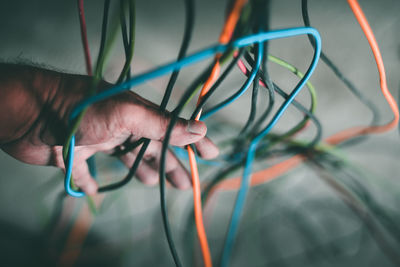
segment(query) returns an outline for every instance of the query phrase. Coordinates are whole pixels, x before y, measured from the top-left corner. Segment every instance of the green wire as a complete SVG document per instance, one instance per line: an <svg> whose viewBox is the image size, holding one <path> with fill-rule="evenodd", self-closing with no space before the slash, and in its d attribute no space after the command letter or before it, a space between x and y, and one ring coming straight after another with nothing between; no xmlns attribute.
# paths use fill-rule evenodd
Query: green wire
<svg viewBox="0 0 400 267"><path fill-rule="evenodd" d="M270 134L265 137L265 139L272 139L270 146L271 147L276 144L284 140L288 139L304 128L307 123L310 119L308 116L304 116L303 120L302 120L296 125L291 129L285 133L280 135L274 134ZM285 68L290 71L301 79L305 76L305 75L294 66L287 62L279 58L269 54L267 59ZM311 102L310 113L314 114L315 112L317 100L317 96L315 88L310 81L307 81L306 84L311 97Z"/></svg>
<svg viewBox="0 0 400 267"><path fill-rule="evenodd" d="M130 14L133 14L129 16L130 21L129 40L129 47L127 48L125 47L127 52L124 66L117 81L117 84L121 83L125 77L129 75L128 71L130 70L130 66L133 58L135 45L135 28L136 22L135 24L136 17L135 2L134 0L130 0L129 4ZM122 20L125 21L125 17L123 11L123 10L120 11L121 21L121 28L123 24ZM121 9L122 7L124 5L121 5Z"/></svg>
<svg viewBox="0 0 400 267"><path fill-rule="evenodd" d="M268 138L272 139L271 146L280 142L281 141L289 138L295 134L304 127L310 118L307 116L305 116L302 121L301 121L295 126L287 132L281 135L271 134L268 135L264 138L268 139ZM285 68L293 73L301 79L305 75L294 66L284 60L270 54L268 54L268 60ZM310 111L313 115L315 113L317 98L316 89L310 81L307 81L306 84L311 97L311 104ZM220 146L225 147L233 142L230 140L226 140L221 143Z"/></svg>
<svg viewBox="0 0 400 267"><path fill-rule="evenodd" d="M240 36L248 32L249 31L249 27L248 23L251 13L251 5L246 5L243 9L242 14L239 20L237 28L234 30L238 29L238 32L235 32L235 34ZM220 65L223 66L229 61L232 59L233 55L236 50L232 50L225 52L223 56L220 59ZM194 96L198 94L199 90L203 87L205 81L201 81L197 86L196 89L191 95L186 102L185 101L184 107L189 103L190 103ZM247 48L245 49L249 49L251 48Z"/></svg>
<svg viewBox="0 0 400 267"><path fill-rule="evenodd" d="M108 11L110 0L106 0L105 3L102 31L102 38L98 58L97 60L93 78L91 84L88 95L92 95L96 93L99 82L102 80L104 67L105 63L108 61L111 49L115 41L118 27L119 26L117 14L114 14L111 23L111 33L109 38L106 38L107 25L108 17ZM69 146L73 135L76 133L83 118L88 108L82 109L82 111L74 121L67 136L66 142L64 143L63 150L63 157L65 164L66 162L69 150ZM130 57L125 61L130 63L131 59L132 60L134 48L134 43L132 33L131 38ZM71 179L71 187L76 190L77 188L74 184L73 179ZM92 208L94 204L92 198L89 203ZM126 64L125 63L123 71L126 72L125 68ZM132 4L131 7L133 6L133 12L135 4ZM132 31L134 35L134 31ZM130 1L134 2L133 0Z"/></svg>
<svg viewBox="0 0 400 267"><path fill-rule="evenodd" d="M296 67L285 61L281 59L269 54L267 59L285 68L290 71L296 75L301 79L304 77L304 74L297 69ZM280 140L285 139L286 139L292 136L304 127L309 120L310 118L307 116L305 116L304 119L293 128L287 132L285 134L281 135ZM315 112L317 100L317 97L315 88L310 81L307 81L306 85L311 96L311 104L310 111L313 115Z"/></svg>
<svg viewBox="0 0 400 267"><path fill-rule="evenodd" d="M233 55L236 50L233 50L226 53L221 57L220 61L219 61L221 66L225 65L228 61L228 60L232 59ZM194 96L197 94L204 84L204 81L198 84L196 88L186 102L185 101L184 107L189 103L190 103Z"/></svg>
<svg viewBox="0 0 400 267"><path fill-rule="evenodd" d="M130 25L129 34L129 39L126 44L124 41L124 46L126 54L125 55L125 61L124 66L117 81L117 84L123 82L124 77L128 78L130 74L130 66L133 58L135 45L135 23L136 17L135 0L129 0L129 7L130 11L129 18ZM124 11L126 7L126 1L121 0L120 20L122 35L126 34L127 29L126 28ZM103 201L98 210L105 210L104 205L105 201ZM118 195L113 194L115 195L111 195L112 199L112 203L116 199Z"/></svg>

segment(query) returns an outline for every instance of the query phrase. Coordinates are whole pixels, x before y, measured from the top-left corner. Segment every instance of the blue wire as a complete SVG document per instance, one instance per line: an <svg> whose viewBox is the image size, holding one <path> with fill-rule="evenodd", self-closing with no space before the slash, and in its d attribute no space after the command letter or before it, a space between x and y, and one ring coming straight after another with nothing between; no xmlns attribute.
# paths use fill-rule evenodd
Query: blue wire
<svg viewBox="0 0 400 267"><path fill-rule="evenodd" d="M311 34L315 40L316 45L312 62L304 77L301 79L287 99L280 107L275 115L270 122L251 142L247 154L241 185L237 196L228 231L224 246L221 262L221 267L226 267L229 262L238 228L241 216L250 184L250 179L252 170L252 166L255 156L255 154L258 144L270 131L296 96L304 86L314 71L318 62L321 51L321 39L319 34L316 30L310 31L304 28L304 32L299 34Z"/></svg>
<svg viewBox="0 0 400 267"><path fill-rule="evenodd" d="M240 89L240 90L235 93L231 96L204 113L201 117L201 121L206 119L221 109L225 107L233 102L239 98L250 86L254 80L257 74L259 68L253 68L248 79L247 79L245 83Z"/></svg>
<svg viewBox="0 0 400 267"><path fill-rule="evenodd" d="M86 99L79 103L70 114L70 123L87 107L95 103L128 90L133 87L143 83L148 80L160 77L169 73L187 66L192 65L200 61L213 56L217 53L222 53L230 47L234 47L239 48L248 46L255 43L261 43L269 40L289 37L306 34L310 34L319 38L318 30L310 27L299 27L265 32L243 37L230 44L223 45L221 44L217 44L186 57L181 60L170 63L138 75L127 81ZM75 140L73 135L68 148L69 152L66 164L66 171L64 184L66 192L70 195L76 197L83 197L85 193L73 190L70 185L71 175L73 164L73 152L75 145ZM306 76L312 74L307 72Z"/></svg>
<svg viewBox="0 0 400 267"><path fill-rule="evenodd" d="M239 201L240 191L236 200L235 207L233 211L230 224L225 242L222 256L221 261L221 266L226 266L228 263L233 245L233 240L235 237L239 219L240 219L242 209L243 209L244 200L245 198L241 200L244 197L240 197L240 201ZM256 64L252 71L256 74L260 67L262 61L263 53L263 43L259 43L257 53ZM254 153L250 154L248 152L246 160L246 166L251 166L253 161ZM245 175L250 175L251 168L245 168L244 171L243 177L248 177ZM249 187L243 184L243 178L241 186L241 191L244 186ZM249 150L254 148L250 146ZM244 189L247 190L249 189Z"/></svg>
<svg viewBox="0 0 400 267"><path fill-rule="evenodd" d="M73 164L72 164L74 156L74 149L73 149L75 145L75 136L72 136L70 143L69 151L68 152L66 165L67 165L64 183L65 190L68 195L75 197L83 197L85 194L82 192L76 191L72 189L70 184L71 180L72 167ZM71 166L71 167L69 167L67 166Z"/></svg>

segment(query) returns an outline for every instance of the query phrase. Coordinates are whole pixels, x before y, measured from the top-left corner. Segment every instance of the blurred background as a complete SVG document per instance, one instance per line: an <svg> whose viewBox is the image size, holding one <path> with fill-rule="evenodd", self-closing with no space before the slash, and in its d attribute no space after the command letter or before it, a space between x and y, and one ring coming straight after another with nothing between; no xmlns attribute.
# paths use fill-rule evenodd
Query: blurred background
<svg viewBox="0 0 400 267"><path fill-rule="evenodd" d="M390 249L400 255L400 240L396 225L400 222L399 133L397 129L387 133L373 136L355 145L346 147L341 150L355 168L351 170L336 169L335 177L359 194L368 203L380 232L379 238L364 218L349 208L315 168L303 164L271 182L252 188L248 197L231 259L231 266L397 266L377 239L382 238ZM135 180L122 189L96 197L97 213L93 215L85 199L63 198L63 173L52 167L32 166L19 162L0 150L0 266L174 266L167 244L161 220L158 186L148 187ZM31 63L70 73L86 74L76 1L16 1L0 1L0 60L8 62ZM340 69L379 109L382 124L392 119L392 114L380 91L377 69L368 44L346 1L309 0L309 12L311 23L321 33L324 51ZM179 0L163 1L149 0L136 2L136 45L132 68L134 74L174 60L178 52L184 29L184 4ZM349 127L370 124L371 112L348 91L324 63L320 62L311 80L317 90L318 102L316 114L322 124L324 137ZM395 99L399 99L400 77L400 2L396 0L359 0L380 46L387 73L388 86ZM185 266L201 266L201 256L190 218L193 200L191 191L180 191L169 188L167 192L170 223L179 254ZM195 29L189 51L193 52L217 42L224 21L227 3L223 1L196 1ZM237 191L226 191L215 194L205 212L205 222L213 259L219 258L235 197ZM250 90L237 101L207 121L209 136L218 143L237 132L247 120L251 94ZM270 53L286 60L305 72L314 52L305 36L269 42ZM300 0L271 0L271 29L303 26ZM103 1L86 0L85 5L87 28L92 58L96 56L99 48ZM98 155L99 180L119 179L128 172L122 164L110 157ZM185 69L181 73L168 108L172 110L185 89L210 60ZM132 90L159 105L169 77L162 77ZM124 63L123 42L118 38L105 72L105 79L114 83ZM295 85L298 79L283 68L269 63L272 80L289 92ZM245 79L239 70L234 70L210 103L218 103L226 93L238 89ZM283 133L303 117L295 108L289 108L273 131ZM201 180L208 180L219 167L201 166ZM305 89L296 99L308 107L310 99ZM278 160L261 162L254 170L266 168ZM194 108L194 101L183 113L186 118ZM308 138L314 134L311 126L301 137Z"/></svg>

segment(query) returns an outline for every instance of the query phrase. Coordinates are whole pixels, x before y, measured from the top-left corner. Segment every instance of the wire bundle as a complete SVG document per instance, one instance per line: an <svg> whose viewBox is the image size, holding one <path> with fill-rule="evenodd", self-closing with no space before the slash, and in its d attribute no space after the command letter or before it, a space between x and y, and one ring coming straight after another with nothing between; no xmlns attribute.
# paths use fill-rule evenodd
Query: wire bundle
<svg viewBox="0 0 400 267"><path fill-rule="evenodd" d="M202 72L184 92L172 114L163 142L160 164L160 198L163 221L168 242L176 267L182 265L175 247L168 220L165 191L165 161L172 130L182 110L196 92L202 86L197 105L190 119L206 119L236 100L253 85L250 111L248 120L235 139L230 141L233 145L229 154L225 156L227 165L206 187L203 194L203 200L218 189L239 189L230 221L220 262L220 266L228 266L248 191L251 186L270 181L307 159L307 153L335 153L331 146L365 134L383 132L391 129L397 125L399 116L397 106L387 89L383 65L377 44L362 12L356 1L348 1L362 27L373 50L381 78L381 88L395 116L394 120L386 125L376 126L378 116L376 109L348 79L343 77L340 72L321 50L321 41L318 31L310 26L307 10L307 1L303 0L303 17L306 26L279 30L270 30L268 20L264 20L265 11L268 15L269 1L252 1L236 0L231 7L218 43L207 48L186 56L194 24L194 5L192 0L185 0L186 20L184 36L177 60L131 77L130 64L133 57L134 45L134 1L120 1L120 26L122 30L126 59L122 72L115 86L99 93L95 89L102 76L104 65L116 31L113 27L109 38L105 38L110 0L105 1L101 46L94 74L93 85L88 97L76 106L70 116L70 133L64 147L64 156L66 164L65 191L72 196L81 197L85 194L73 187L71 178L72 164L74 155L75 133L86 110L90 105L128 90L151 79L172 73L160 106L160 110L165 110L180 69L214 56L214 62ZM316 92L309 79L317 65L320 55L323 60L363 103L371 109L374 115L371 126L354 128L341 132L326 139L327 145L319 143L322 135L322 127L315 116ZM267 53L269 41L307 34L314 49L314 55L308 69L304 74L288 63ZM194 149L188 145L188 156L192 172L196 224L205 266L213 266L202 217L200 184ZM224 100L202 113L202 109L236 64L248 78L238 90ZM280 65L297 75L301 79L288 95L268 76L267 60ZM291 104L304 114L304 118L287 132L279 135L270 133L273 128ZM122 187L132 179L151 140L141 139L132 146L118 153L126 153L138 145L143 145L127 176L119 182L99 188L99 192L105 192ZM253 173L252 168L255 161L262 160L273 154L294 154L294 156L268 169ZM79 0L82 36L88 74L92 74L83 11L83 1ZM296 141L291 137L307 127L311 119L317 129L315 137L310 142ZM267 90L269 102L261 116L256 121L257 105L260 87ZM305 85L310 90L311 104L309 110L294 99ZM242 166L244 167L243 177L223 180L229 173ZM285 99L272 116L276 93ZM123 10L129 5L129 37ZM230 59L230 63L221 75L221 65ZM273 150L278 144L286 146L280 150Z"/></svg>

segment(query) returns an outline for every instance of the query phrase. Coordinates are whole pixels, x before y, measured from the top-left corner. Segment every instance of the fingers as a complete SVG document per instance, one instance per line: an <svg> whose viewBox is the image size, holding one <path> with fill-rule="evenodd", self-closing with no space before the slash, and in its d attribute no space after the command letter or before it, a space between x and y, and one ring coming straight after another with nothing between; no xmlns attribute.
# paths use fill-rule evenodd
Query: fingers
<svg viewBox="0 0 400 267"><path fill-rule="evenodd" d="M201 157L205 159L212 159L218 156L219 152L219 151L218 147L208 138L206 137L202 139L195 143L195 146L197 151L200 156Z"/></svg>
<svg viewBox="0 0 400 267"><path fill-rule="evenodd" d="M158 107L152 104L140 100L126 102L117 106L118 114L123 128L124 126L129 133L134 135L160 141L164 139L165 133L170 122L171 116L169 113L160 111ZM205 136L207 129L205 123L198 121L190 121L179 118L171 133L170 142L171 145L182 146L197 142Z"/></svg>
<svg viewBox="0 0 400 267"><path fill-rule="evenodd" d="M75 185L80 188L88 195L95 195L97 191L98 187L97 183L96 182L92 177L89 172L89 170L86 161L82 161L75 163L72 172L72 177Z"/></svg>
<svg viewBox="0 0 400 267"><path fill-rule="evenodd" d="M189 173L181 163L171 151L168 151L167 154L166 161L166 165L165 163L166 168L165 172L168 179L176 188L183 190L190 188L192 184L191 183L191 177ZM160 166L160 161L158 160L154 160L156 161L152 161L153 167L157 168L157 170Z"/></svg>
<svg viewBox="0 0 400 267"><path fill-rule="evenodd" d="M91 148L81 147L76 147L75 151L77 156L74 159L74 163L72 167L72 178L75 185L81 189L88 195L95 195L97 191L98 187L96 182L90 174L87 163L86 164L86 159L93 155L95 151ZM65 168L62 154L62 150L61 146L52 147L52 155L48 163L50 165L56 166L64 170L65 173Z"/></svg>
<svg viewBox="0 0 400 267"><path fill-rule="evenodd" d="M165 172L168 179L174 186L180 189L187 189L191 187L191 180L190 175L188 172L172 152L168 150L166 155ZM144 156L143 160L156 169L159 170L160 166L160 159L161 153L162 143L153 141L150 144L147 150L147 152Z"/></svg>
<svg viewBox="0 0 400 267"><path fill-rule="evenodd" d="M147 185L153 185L157 184L158 180L158 172L152 167L142 160L139 165L136 171L135 176L143 183ZM136 153L132 152L130 152L126 154L119 157L120 159L124 164L127 168L131 168L136 158Z"/></svg>
<svg viewBox="0 0 400 267"><path fill-rule="evenodd" d="M152 141L149 146L136 172L136 177L144 183L149 185L153 185L157 183L159 178L160 157L161 147L162 144L160 142ZM188 172L175 156L169 150L167 153L165 168L166 178L176 187L180 189L187 189L191 187L190 176ZM140 148L139 148L134 151L120 157L121 161L129 168L131 168L136 158L136 154Z"/></svg>
<svg viewBox="0 0 400 267"><path fill-rule="evenodd" d="M155 185L158 183L159 179L159 173L151 166L146 163L147 162L142 161L139 166L136 172L136 175L140 181L141 181L145 184L150 186ZM131 164L130 168L132 166Z"/></svg>
<svg viewBox="0 0 400 267"><path fill-rule="evenodd" d="M167 157L166 164L167 168L166 173L167 177L172 184L177 188L183 190L189 189L192 185L191 181L191 177L189 173L177 159L173 153L169 152Z"/></svg>

